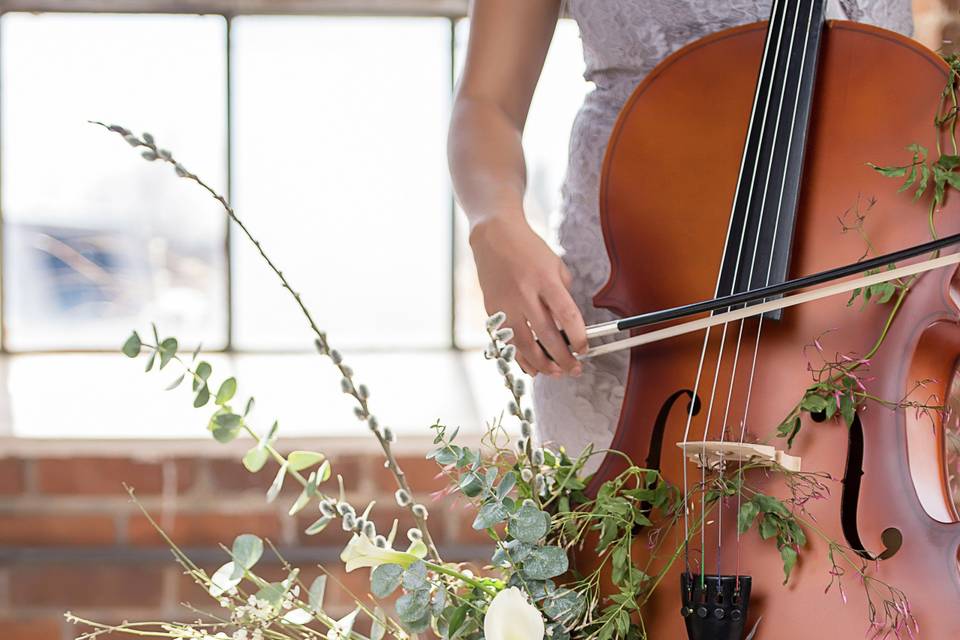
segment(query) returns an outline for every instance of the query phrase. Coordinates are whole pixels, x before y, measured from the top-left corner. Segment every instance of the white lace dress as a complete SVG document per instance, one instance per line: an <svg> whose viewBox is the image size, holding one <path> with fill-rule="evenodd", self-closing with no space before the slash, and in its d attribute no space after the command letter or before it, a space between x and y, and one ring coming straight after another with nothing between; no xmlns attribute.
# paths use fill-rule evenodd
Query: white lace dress
<svg viewBox="0 0 960 640"><path fill-rule="evenodd" d="M562 220L558 231L565 261L574 276L573 295L588 324L611 320L613 315L592 305L592 296L606 281L610 270L598 219L599 176L606 143L620 108L643 77L666 56L690 42L717 30L769 18L771 0L568 0L569 12L579 25L586 62L585 78L595 84L575 119L570 140L569 165L563 189ZM624 392L628 355L623 352L587 361L581 378L554 379L539 375L535 382L534 401L538 416L540 442L563 446L575 456L589 443L606 448L615 432ZM907 34L912 33L911 0L830 0L827 17L862 21Z"/></svg>

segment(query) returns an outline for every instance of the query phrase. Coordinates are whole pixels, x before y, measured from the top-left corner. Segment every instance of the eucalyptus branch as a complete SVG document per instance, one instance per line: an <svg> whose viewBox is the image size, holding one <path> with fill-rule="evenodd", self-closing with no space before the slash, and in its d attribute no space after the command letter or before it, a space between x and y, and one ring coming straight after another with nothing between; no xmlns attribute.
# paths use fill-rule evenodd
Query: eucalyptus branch
<svg viewBox="0 0 960 640"><path fill-rule="evenodd" d="M368 405L369 392L365 386L354 382L352 369L345 364L341 354L331 347L325 332L320 329L298 291L294 289L285 275L267 254L262 245L238 216L228 200L195 174L189 171L175 159L169 150L158 147L152 135L145 133L140 138L124 127L93 121L90 122L122 136L126 142L135 148L143 148L142 157L148 161L159 161L172 165L177 175L195 183L203 189L220 204L231 221L238 226L247 238L257 249L261 257L295 301L315 337L315 346L321 354L329 357L338 368L342 376L341 385L343 391L354 398L359 405L354 409L358 418L367 423L382 448L386 461L386 467L392 472L400 491L413 496L405 476L392 450L391 444L396 439L389 427L380 428ZM440 556L427 525L428 512L425 506L411 501L406 505L400 505L409 509L419 529L422 533L430 555L439 562Z"/></svg>

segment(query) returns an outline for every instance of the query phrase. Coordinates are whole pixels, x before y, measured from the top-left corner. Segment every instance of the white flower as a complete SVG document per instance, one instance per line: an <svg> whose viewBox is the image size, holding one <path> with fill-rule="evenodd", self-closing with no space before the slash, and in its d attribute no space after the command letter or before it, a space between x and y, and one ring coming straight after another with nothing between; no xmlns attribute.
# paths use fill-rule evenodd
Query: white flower
<svg viewBox="0 0 960 640"><path fill-rule="evenodd" d="M484 634L485 640L543 640L545 629L542 615L534 606L529 603L525 595L515 587L510 587L497 594L489 606L484 618Z"/></svg>
<svg viewBox="0 0 960 640"><path fill-rule="evenodd" d="M414 562L425 557L427 550L425 545L421 542L412 544L406 552L398 551L388 548L384 549L377 546L375 542L365 535L354 535L341 554L340 559L345 563L347 572L364 567L374 568L384 564L398 564L407 569Z"/></svg>
<svg viewBox="0 0 960 640"><path fill-rule="evenodd" d="M326 634L326 640L349 640L355 620L360 610L359 607L343 618L335 622Z"/></svg>

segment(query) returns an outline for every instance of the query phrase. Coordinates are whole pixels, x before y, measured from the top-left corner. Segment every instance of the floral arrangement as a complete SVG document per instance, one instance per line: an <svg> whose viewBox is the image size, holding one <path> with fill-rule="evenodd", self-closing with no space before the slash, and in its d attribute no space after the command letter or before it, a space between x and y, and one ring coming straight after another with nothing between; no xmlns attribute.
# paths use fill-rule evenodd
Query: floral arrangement
<svg viewBox="0 0 960 640"><path fill-rule="evenodd" d="M224 549L228 562L208 576L152 520L186 574L203 587L219 608L213 611L192 610L199 617L191 624L167 622L104 624L67 614L68 620L91 628L78 637L85 640L109 633L203 640L380 640L386 637L405 639L428 633L450 640L604 640L646 637L642 609L689 541L700 532L712 510L732 496L739 497L738 529L742 534L752 528L779 550L787 581L809 536L824 538L834 568L827 579L845 601L843 578L850 571L867 594L870 633L912 634L915 625L904 593L870 576L870 563L855 550L828 538L805 509L807 502L828 496L830 476L765 466L766 472L781 474L791 497L782 500L749 488L745 478L756 464L732 465L704 479L684 495L655 470L640 468L628 460L624 471L588 496L585 465L592 456L617 452L587 450L576 457L535 443L535 416L526 403L527 383L517 372L512 335L501 312L488 318L485 357L494 364L506 391L506 412L490 424L478 449L459 444L458 430L434 423L434 448L427 454L449 481L447 495L455 494L475 507L473 528L490 536L490 564L480 571L444 560L429 531L429 507L416 501L393 451L396 435L372 410L371 393L322 331L297 292L225 198L180 163L149 134L136 135L123 126L95 123L121 136L148 161L170 164L179 177L192 181L216 199L287 290L312 331L316 350L339 370L341 390L355 400L354 414L379 444L396 484L395 502L410 513L416 526L400 534L396 520L384 530L371 505L352 504L332 466L321 451L280 452L278 424L263 428L253 416L254 397L240 398L235 377L215 381L213 367L196 352L183 354L175 337L162 338L155 326L149 339L134 332L121 347L128 358L146 357L146 371L178 370L168 389L190 384L194 407L210 411L206 429L222 444L245 436L252 444L240 462L252 473L273 464L277 473L265 500L276 501L285 482L295 482L303 488L288 510L291 516L310 508L318 514L305 533L316 534L328 527L341 527L345 538L341 558L347 571L369 570L369 594L353 595L356 607L349 615L338 619L324 612L325 576L308 585L270 542L245 533ZM803 412L850 422L855 408L865 400L858 377L869 365L869 355L812 366L813 383L777 430L790 443L797 434ZM893 300L893 315L909 286L904 282L857 294L880 304ZM273 583L256 572L266 546L286 568L286 579ZM691 527L679 527L689 503L702 507ZM575 561L584 552L599 559L588 572ZM512 442L502 421L516 420L521 437ZM649 551L640 558L634 553L639 530ZM823 356L817 341L811 346Z"/></svg>

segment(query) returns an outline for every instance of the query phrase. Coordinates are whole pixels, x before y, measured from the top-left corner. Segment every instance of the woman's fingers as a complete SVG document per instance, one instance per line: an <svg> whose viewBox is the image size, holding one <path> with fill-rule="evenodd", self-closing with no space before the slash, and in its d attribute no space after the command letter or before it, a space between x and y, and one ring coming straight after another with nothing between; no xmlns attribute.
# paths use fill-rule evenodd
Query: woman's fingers
<svg viewBox="0 0 960 640"><path fill-rule="evenodd" d="M550 359L564 371L571 373L579 372L580 368L579 363L571 353L569 348L546 306L538 300L532 302L532 312L528 317L537 339L549 355Z"/></svg>
<svg viewBox="0 0 960 640"><path fill-rule="evenodd" d="M550 359L538 345L524 317L519 313L515 315L513 321L507 313L507 325L513 330L514 334L513 342L517 348L518 353L536 373L557 374L561 373L561 369L554 363Z"/></svg>
<svg viewBox="0 0 960 640"><path fill-rule="evenodd" d="M522 371L531 377L536 376L539 372L536 368L531 365L522 354L519 350L516 355L516 360Z"/></svg>
<svg viewBox="0 0 960 640"><path fill-rule="evenodd" d="M587 352L587 342L585 324L581 313L565 286L557 284L546 288L543 293L542 298L544 304L555 321L565 334L569 343L569 347L573 352L581 354Z"/></svg>

